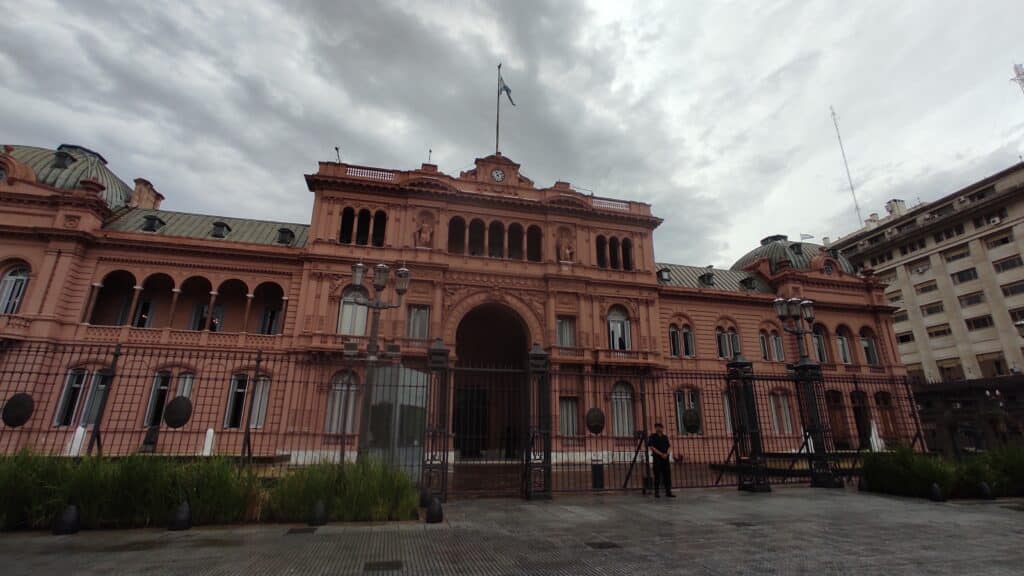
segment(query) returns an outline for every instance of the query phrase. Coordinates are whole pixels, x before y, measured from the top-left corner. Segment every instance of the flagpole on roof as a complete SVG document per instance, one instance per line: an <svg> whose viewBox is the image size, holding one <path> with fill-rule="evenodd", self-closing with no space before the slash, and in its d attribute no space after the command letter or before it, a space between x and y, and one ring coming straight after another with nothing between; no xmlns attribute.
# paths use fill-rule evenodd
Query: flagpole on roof
<svg viewBox="0 0 1024 576"><path fill-rule="evenodd" d="M495 155L500 154L499 144L500 124L500 116L501 86L501 75L500 71L501 65L500 61L497 67L498 79L498 88L496 92L496 116L495 139Z"/></svg>

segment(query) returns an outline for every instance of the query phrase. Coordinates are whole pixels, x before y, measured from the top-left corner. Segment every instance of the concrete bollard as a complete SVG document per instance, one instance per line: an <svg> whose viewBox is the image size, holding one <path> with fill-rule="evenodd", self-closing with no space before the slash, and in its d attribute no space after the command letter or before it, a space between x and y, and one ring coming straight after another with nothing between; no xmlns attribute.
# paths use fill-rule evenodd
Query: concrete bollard
<svg viewBox="0 0 1024 576"><path fill-rule="evenodd" d="M192 527L192 521L191 508L188 501L184 501L171 513L168 523L168 529L172 531L178 531L187 530Z"/></svg>
<svg viewBox="0 0 1024 576"><path fill-rule="evenodd" d="M311 526L324 526L327 522L328 516L325 502L321 499L316 501L312 507L308 524Z"/></svg>
<svg viewBox="0 0 1024 576"><path fill-rule="evenodd" d="M69 504L55 519L52 530L53 534L58 535L68 535L77 533L80 528L80 510L77 504Z"/></svg>
<svg viewBox="0 0 1024 576"><path fill-rule="evenodd" d="M426 523L430 524L435 523L441 523L443 520L443 508L440 499L436 497L434 497L428 506L426 512Z"/></svg>
<svg viewBox="0 0 1024 576"><path fill-rule="evenodd" d="M935 502L944 502L946 499L941 489L937 483L933 483L930 489L929 499Z"/></svg>

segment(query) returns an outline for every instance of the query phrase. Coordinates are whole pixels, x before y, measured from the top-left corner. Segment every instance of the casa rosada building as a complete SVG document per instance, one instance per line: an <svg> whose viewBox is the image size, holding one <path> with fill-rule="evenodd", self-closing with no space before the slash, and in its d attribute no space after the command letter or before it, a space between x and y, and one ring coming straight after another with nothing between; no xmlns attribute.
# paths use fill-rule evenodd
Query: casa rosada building
<svg viewBox="0 0 1024 576"><path fill-rule="evenodd" d="M588 414L597 407L608 420L602 436L623 439L612 452L630 452L636 430L650 429L654 417L665 421L680 462L698 453L706 460L724 460L732 442L724 377L657 379L657 374L725 374L727 361L741 350L759 373L783 375L797 357L797 338L784 331L771 306L776 297L810 299L816 304L815 335L807 340L825 375L898 378L904 374L893 334L892 308L875 278L856 274L844 256L817 245L771 235L728 269L658 263L652 233L662 222L646 203L582 194L565 181L539 188L507 157L497 154L476 159L473 168L454 176L429 163L408 171L323 162L304 179L315 200L310 224L282 223L163 210L163 196L144 178L130 186L112 173L99 153L64 144L56 150L6 145L0 155L0 320L0 402L27 389L35 401L30 419L18 430L0 423L0 444L6 449L44 445L62 453L86 450L74 439L75 429L88 429L102 408L96 388L110 385L104 421L107 451L130 452L147 443L147 429L163 426L159 415L174 396L191 395L194 410L180 445L189 453L236 450L247 411L258 452L281 455L285 443L302 442L302 454L336 450L341 435L353 447L359 432L358 397L366 367L345 360L365 354L372 316L357 295L372 296L373 267L379 263L409 268L413 280L399 306L381 312L381 344L413 372L425 369L430 342L441 339L455 368L523 368L533 343L546 352L552 370L580 377L550 393L554 452L596 451L586 443ZM453 458L513 454L519 442L509 440L519 409L512 392L463 393L457 390L441 403ZM866 437L858 407L884 434L896 434L884 384L866 384L861 396L827 400L835 438ZM761 406L761 429L799 445L798 405L782 390ZM98 379L116 343L122 355L112 383ZM640 410L638 374L648 374L646 394L657 407ZM351 285L352 265L361 261L370 268L363 286ZM694 410L700 431L684 430L681 413ZM264 368L252 374L254 352L259 350ZM118 377L135 378L133 385L118 385ZM114 441L111 430L130 440ZM395 299L390 285L382 295Z"/></svg>

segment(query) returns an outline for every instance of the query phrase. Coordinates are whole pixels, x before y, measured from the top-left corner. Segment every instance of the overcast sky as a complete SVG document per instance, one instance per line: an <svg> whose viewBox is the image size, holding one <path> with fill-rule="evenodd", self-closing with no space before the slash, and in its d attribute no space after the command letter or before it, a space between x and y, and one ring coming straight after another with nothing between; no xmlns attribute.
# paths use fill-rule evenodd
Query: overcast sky
<svg viewBox="0 0 1024 576"><path fill-rule="evenodd" d="M345 162L400 169L417 168L431 147L440 170L454 175L493 150L495 65L500 60L517 107L503 106L502 149L541 188L563 179L599 195L647 201L665 221L656 234L658 261L726 267L770 233L837 237L858 227L828 106L836 108L862 213L882 212L886 198L928 201L1015 163L1024 151L1024 92L1009 81L1014 61L1024 62L1024 3L1019 0L831 2L530 2L209 2L132 2L0 0L0 142L50 147L73 142L99 151L124 180L145 176L167 197L164 208L308 223L312 199L302 178L341 146Z"/></svg>

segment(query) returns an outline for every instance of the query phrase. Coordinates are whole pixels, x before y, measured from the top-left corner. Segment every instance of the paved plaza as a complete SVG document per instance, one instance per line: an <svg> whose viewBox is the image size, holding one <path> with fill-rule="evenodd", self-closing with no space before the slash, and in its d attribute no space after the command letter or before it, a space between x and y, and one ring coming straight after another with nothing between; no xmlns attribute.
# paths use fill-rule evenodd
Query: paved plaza
<svg viewBox="0 0 1024 576"><path fill-rule="evenodd" d="M161 530L92 531L61 537L40 533L0 534L0 565L5 575L36 574L98 575L127 574L238 575L291 574L805 574L1021 574L1024 566L1024 501L937 503L835 490L788 487L766 494L748 494L726 489L681 491L675 500L645 498L638 495L563 496L549 502L526 502L512 499L458 501L447 506L444 524L397 523L370 525L332 525L314 529L285 525L256 525L206 528L174 533Z"/></svg>

